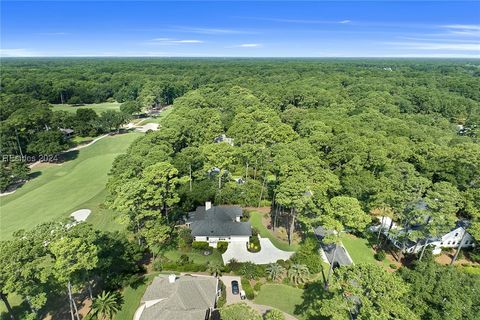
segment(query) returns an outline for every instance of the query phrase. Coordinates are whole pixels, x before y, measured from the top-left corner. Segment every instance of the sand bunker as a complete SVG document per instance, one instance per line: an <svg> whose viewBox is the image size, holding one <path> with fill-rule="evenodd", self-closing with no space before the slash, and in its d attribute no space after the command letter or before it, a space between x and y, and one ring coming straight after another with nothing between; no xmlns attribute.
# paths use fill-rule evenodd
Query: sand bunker
<svg viewBox="0 0 480 320"><path fill-rule="evenodd" d="M149 123L142 126L137 127L137 131L143 132L147 132L148 130L157 131L159 128L159 124L157 123Z"/></svg>
<svg viewBox="0 0 480 320"><path fill-rule="evenodd" d="M91 212L91 210L89 209L81 209L74 212L70 215L76 222L83 222L87 219Z"/></svg>

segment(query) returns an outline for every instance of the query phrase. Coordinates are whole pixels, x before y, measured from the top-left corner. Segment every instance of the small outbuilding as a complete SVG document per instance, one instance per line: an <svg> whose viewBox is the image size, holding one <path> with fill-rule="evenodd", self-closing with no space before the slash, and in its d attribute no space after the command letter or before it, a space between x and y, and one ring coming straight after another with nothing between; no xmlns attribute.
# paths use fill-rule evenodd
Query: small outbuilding
<svg viewBox="0 0 480 320"><path fill-rule="evenodd" d="M69 128L61 128L60 130L63 134L65 139L69 139L73 137L74 133L74 130Z"/></svg>

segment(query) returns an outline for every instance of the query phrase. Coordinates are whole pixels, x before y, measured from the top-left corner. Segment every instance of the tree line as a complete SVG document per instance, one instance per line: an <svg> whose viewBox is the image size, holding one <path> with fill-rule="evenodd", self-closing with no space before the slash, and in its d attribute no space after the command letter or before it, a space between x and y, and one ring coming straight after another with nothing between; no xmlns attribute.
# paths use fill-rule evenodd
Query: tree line
<svg viewBox="0 0 480 320"><path fill-rule="evenodd" d="M159 131L149 132L135 141L124 155L117 157L110 172L107 205L126 221L135 241L131 246L146 246L155 258L158 248L171 240L175 224L190 210L210 199L217 204L239 204L245 206L271 206L273 215L287 218L290 239L297 228L307 233L320 224L340 232L347 230L363 231L376 216L387 216L408 230L413 224L422 224L421 232L409 232L409 238L398 238L402 243L449 230L459 218L473 221L468 232L480 240L480 147L477 135L480 115L478 66L465 61L301 60L255 60L147 59L141 60L119 59L32 59L7 60L2 90L6 96L22 97L36 104L20 118L49 119L48 103L100 102L110 98L127 103L124 108L173 104L173 111L168 115ZM395 275L393 279L373 266L330 271L328 290L321 290L322 296L310 301L329 300L333 303L322 305L321 317L343 319L359 303L344 298L346 293L354 292L362 307L356 313L366 318L378 313L388 318L400 312L408 319L412 308L397 294L386 290L393 287L406 294L418 274ZM60 237L44 248L40 255L62 270L67 269L73 273L50 275L56 285L65 289L87 287L97 263L102 263L92 242L67 241ZM441 292L431 297L420 296L429 283L420 279L415 299L424 301L414 313L424 319L433 317L428 308L434 306L438 312L437 318L450 314L442 311ZM81 266L68 268L70 262L61 257L73 256L83 249L88 260ZM39 129L19 130L29 137L43 131L43 122L27 120ZM68 90L57 90L54 83L63 82L67 77L72 85ZM457 276L424 267L420 274ZM15 125L8 136L14 149L16 140ZM466 316L455 302L455 318ZM357 279L354 287L341 279ZM13 286L1 284L8 292L15 292ZM476 303L466 292L457 294ZM370 277L379 281L373 284L364 279ZM471 257L479 259L478 250L471 253ZM38 70L47 70L43 80ZM418 203L425 203L425 209L419 210ZM21 104L12 104L12 110L17 110ZM31 293L20 293L27 300ZM469 280L462 278L461 287Z"/></svg>

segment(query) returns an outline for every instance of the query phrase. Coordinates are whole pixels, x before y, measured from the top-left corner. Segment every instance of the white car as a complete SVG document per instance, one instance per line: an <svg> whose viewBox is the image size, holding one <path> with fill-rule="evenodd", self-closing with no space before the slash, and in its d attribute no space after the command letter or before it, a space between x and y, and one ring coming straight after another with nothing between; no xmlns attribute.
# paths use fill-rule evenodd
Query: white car
<svg viewBox="0 0 480 320"><path fill-rule="evenodd" d="M241 300L245 300L246 299L246 295L244 290L240 290L240 296Z"/></svg>

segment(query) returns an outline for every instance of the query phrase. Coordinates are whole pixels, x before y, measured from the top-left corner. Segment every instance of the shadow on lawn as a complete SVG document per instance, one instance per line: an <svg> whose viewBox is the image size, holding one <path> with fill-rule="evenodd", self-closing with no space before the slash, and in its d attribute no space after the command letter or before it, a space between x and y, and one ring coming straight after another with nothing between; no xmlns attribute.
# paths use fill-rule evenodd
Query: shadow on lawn
<svg viewBox="0 0 480 320"><path fill-rule="evenodd" d="M58 163L62 163L74 160L78 157L79 153L79 150L73 150L66 152L59 155L58 158Z"/></svg>
<svg viewBox="0 0 480 320"><path fill-rule="evenodd" d="M324 282L320 281L310 283L306 284L302 296L303 302L300 304L295 306L294 314L299 315L308 315L308 312L312 310L317 310L320 306L322 300L329 298L330 294L324 289ZM314 316L307 316L306 319L319 319Z"/></svg>
<svg viewBox="0 0 480 320"><path fill-rule="evenodd" d="M129 286L134 289L136 289L141 286L146 284L146 279L145 275L137 275L133 277L130 279Z"/></svg>
<svg viewBox="0 0 480 320"><path fill-rule="evenodd" d="M24 302L21 304L16 306L12 306L13 313L15 317L15 319L23 319L28 314L29 310L28 304L25 302ZM0 314L0 319L3 320L11 320L10 315L9 313L5 311Z"/></svg>

